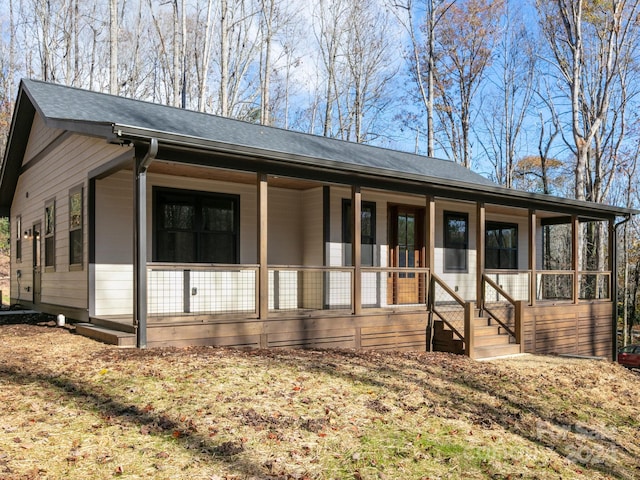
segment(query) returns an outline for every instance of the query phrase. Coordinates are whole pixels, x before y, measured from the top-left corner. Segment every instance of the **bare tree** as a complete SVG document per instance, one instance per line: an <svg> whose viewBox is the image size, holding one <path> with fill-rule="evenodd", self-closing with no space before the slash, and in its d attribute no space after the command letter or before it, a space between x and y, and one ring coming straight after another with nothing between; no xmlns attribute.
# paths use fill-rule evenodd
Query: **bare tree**
<svg viewBox="0 0 640 480"><path fill-rule="evenodd" d="M109 41L110 50L109 63L109 92L114 95L118 94L118 32L119 28L118 23L118 4L117 0L109 0L110 27L109 32L110 32Z"/></svg>
<svg viewBox="0 0 640 480"><path fill-rule="evenodd" d="M495 175L497 182L509 188L513 187L513 183L519 146L524 126L534 94L534 84L536 60L536 47L524 22L524 17L519 9L514 10L507 4L500 36L494 53L493 68L494 74L489 76L491 80L487 90L492 92L490 106L493 114L485 116L482 121L487 126L488 140L480 142L484 149L490 162L494 165Z"/></svg>
<svg viewBox="0 0 640 480"><path fill-rule="evenodd" d="M347 28L348 2L344 0L319 0L314 11L314 31L319 51L320 60L323 67L325 91L324 96L324 113L322 135L327 136L335 136L332 125L334 114L341 118L340 106L338 99L340 95L338 91L338 78L342 73L342 65L339 57L340 53L340 46L344 40Z"/></svg>
<svg viewBox="0 0 640 480"><path fill-rule="evenodd" d="M438 102L437 111L447 141L445 147L453 159L470 169L472 156L471 143L472 121L474 117L474 101L484 78L486 68L491 62L493 46L498 32L497 25L503 4L501 0L459 0L446 11L446 21L439 22L436 32L435 94Z"/></svg>
<svg viewBox="0 0 640 480"><path fill-rule="evenodd" d="M629 57L627 51L635 46L631 38L637 30L638 0L616 0L588 3L583 0L557 0L553 2L537 2L542 28L551 50L559 76L570 104L571 118L571 140L568 144L575 156L575 195L577 199L603 200L598 185L602 180L589 181L589 160L597 133L604 127L611 108L611 99L620 78L620 69L624 67L622 60Z"/></svg>
<svg viewBox="0 0 640 480"><path fill-rule="evenodd" d="M396 16L409 37L410 41L408 57L410 71L418 92L418 97L426 112L427 156L435 156L435 134L434 115L435 107L436 31L444 16L456 0L424 0L425 17L420 29L416 30L415 18L417 7L415 0L389 0ZM419 32L423 33L424 37L419 36Z"/></svg>
<svg viewBox="0 0 640 480"><path fill-rule="evenodd" d="M391 46L388 33L390 29L388 14L378 8L373 0L352 0L346 24L347 32L345 37L344 54L349 76L344 95L348 124L344 124L344 117L341 121L341 130L348 132L346 139L362 143L380 135L371 128L379 113L387 104L386 89L396 70L392 67Z"/></svg>

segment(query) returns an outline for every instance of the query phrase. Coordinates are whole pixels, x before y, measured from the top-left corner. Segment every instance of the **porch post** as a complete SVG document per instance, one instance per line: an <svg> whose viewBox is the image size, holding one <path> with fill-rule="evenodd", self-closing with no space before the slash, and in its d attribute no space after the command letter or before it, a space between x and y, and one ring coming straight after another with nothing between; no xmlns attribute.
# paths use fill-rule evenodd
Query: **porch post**
<svg viewBox="0 0 640 480"><path fill-rule="evenodd" d="M435 247L435 203L433 195L426 195L426 206L424 224L424 238L423 257L425 265L423 265L429 269L429 275L426 276L424 290L424 299L427 306L429 301L430 283L431 273L433 273L435 265L434 255Z"/></svg>
<svg viewBox="0 0 640 480"><path fill-rule="evenodd" d="M267 175L262 173L257 173L257 208L258 214L257 237L258 252L257 253L259 267L257 283L258 291L258 315L260 320L266 320L268 316L268 301L269 297L268 292L268 245L267 241L268 227L268 184ZM264 333L261 337L261 347L267 347Z"/></svg>
<svg viewBox="0 0 640 480"><path fill-rule="evenodd" d="M432 306L434 302L433 293L431 286L431 281L435 266L434 254L435 248L435 203L433 195L426 195L425 225L425 236L424 240L425 250L424 258L426 267L429 268L429 273L425 279L425 301L428 313L427 338L428 345L426 347L426 351L433 352L433 347L434 327Z"/></svg>
<svg viewBox="0 0 640 480"><path fill-rule="evenodd" d="M573 304L579 304L579 260L580 256L579 254L580 250L579 239L579 220L577 215L572 215L571 219L572 231L572 258L573 280Z"/></svg>
<svg viewBox="0 0 640 480"><path fill-rule="evenodd" d="M612 327L611 335L612 341L611 360L616 362L618 349L618 339L617 335L618 319L618 295L617 272L618 268L617 253L617 231L615 223L615 218L611 218L608 223L608 265L610 273L609 286L609 293L612 303Z"/></svg>
<svg viewBox="0 0 640 480"><path fill-rule="evenodd" d="M359 315L362 309L361 300L361 190L359 186L354 185L352 188L351 202L352 206L352 261L354 269L353 272L352 293L353 309L354 315Z"/></svg>
<svg viewBox="0 0 640 480"><path fill-rule="evenodd" d="M477 209L476 234L476 297L476 306L482 309L484 296L482 279L485 267L485 204L482 202L477 202Z"/></svg>
<svg viewBox="0 0 640 480"><path fill-rule="evenodd" d="M529 261L528 268L530 272L530 279L529 304L533 306L536 302L537 290L537 273L536 269L537 255L537 244L536 240L537 230L536 231L537 226L536 211L530 208L529 213Z"/></svg>
<svg viewBox="0 0 640 480"><path fill-rule="evenodd" d="M433 195L427 195L426 198L425 239L425 266L432 272L435 265L434 257L435 245L435 201Z"/></svg>
<svg viewBox="0 0 640 480"><path fill-rule="evenodd" d="M137 343L137 348L146 348L147 344L147 238L147 193L146 174L150 164L156 156L158 151L158 140L152 137L148 150L143 156L136 152L136 160L134 168L134 179L135 193L134 197L135 211L134 240L134 295L133 322L136 327Z"/></svg>

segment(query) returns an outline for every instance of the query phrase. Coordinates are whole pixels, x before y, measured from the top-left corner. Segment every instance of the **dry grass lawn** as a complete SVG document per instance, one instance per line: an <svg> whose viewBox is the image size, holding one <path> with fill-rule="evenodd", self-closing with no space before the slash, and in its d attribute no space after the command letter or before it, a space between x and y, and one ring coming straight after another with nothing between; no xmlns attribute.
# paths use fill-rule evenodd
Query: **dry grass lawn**
<svg viewBox="0 0 640 480"><path fill-rule="evenodd" d="M640 376L608 362L528 356L481 363L445 354L283 350L247 351L216 348L121 350L72 334L72 328L55 328L49 325L0 325L0 477L4 479L101 479L118 478L189 479L503 479L640 478L640 423L639 418Z"/></svg>

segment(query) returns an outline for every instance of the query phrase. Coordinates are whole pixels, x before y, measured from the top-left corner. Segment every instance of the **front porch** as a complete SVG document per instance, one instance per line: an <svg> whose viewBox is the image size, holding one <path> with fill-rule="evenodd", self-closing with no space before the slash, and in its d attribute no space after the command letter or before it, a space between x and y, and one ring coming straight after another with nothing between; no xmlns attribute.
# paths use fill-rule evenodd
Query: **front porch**
<svg viewBox="0 0 640 480"><path fill-rule="evenodd" d="M609 356L612 350L613 286L611 275L613 218L588 218L581 212L572 213L485 203L464 198L341 184L155 161L148 170L128 170L122 162L111 170L101 170L90 183L94 206L94 258L90 265L90 325L82 325L78 331L108 341L108 330L123 332L112 338L115 343L137 347L207 345L259 348L295 347L450 351L478 358L525 352L570 353ZM582 239L590 222L599 222L606 235L596 251L604 260L588 263ZM222 252L209 253L198 241L197 235L222 243ZM204 250L203 258L224 254L228 262L179 259ZM195 207L204 209L196 229L184 215ZM203 225L205 213L213 219L214 230ZM552 232L563 229L558 241Z"/></svg>
<svg viewBox="0 0 640 480"><path fill-rule="evenodd" d="M355 308L354 281L355 267L268 267L268 311L260 316L259 265L183 265L150 263L147 267L148 286L147 346L215 345L248 348L331 348L424 351L444 351L482 358L521 353L567 353L592 356L607 356L611 346L610 272L578 272L580 291L578 301L557 298L557 291L543 288L544 282L562 285L562 291L567 292L566 279L575 277L574 273L537 272L536 277L536 298L528 298L533 271L487 272L483 275L481 302L465 301L437 276L427 269L365 268L360 269L360 308ZM105 315L92 317L90 325L80 325L79 332L120 346L136 346L136 328L131 315ZM415 276L426 287L421 303L401 303L396 300L409 294L393 288L399 276ZM602 288L592 289L594 283Z"/></svg>

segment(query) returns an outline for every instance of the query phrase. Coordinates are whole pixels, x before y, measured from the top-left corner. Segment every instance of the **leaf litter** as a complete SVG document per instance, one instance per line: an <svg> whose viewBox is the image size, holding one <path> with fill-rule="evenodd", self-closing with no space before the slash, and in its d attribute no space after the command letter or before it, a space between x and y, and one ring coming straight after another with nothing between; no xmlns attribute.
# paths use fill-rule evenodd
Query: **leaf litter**
<svg viewBox="0 0 640 480"><path fill-rule="evenodd" d="M438 353L319 350L247 350L207 347L123 350L71 334L74 327L56 328L50 323L0 325L0 397L3 407L0 419L0 479L115 478L194 479L409 479L480 478L503 479L640 478L640 426L637 407L640 376L608 362L547 356L525 356L478 363L464 357Z"/></svg>

